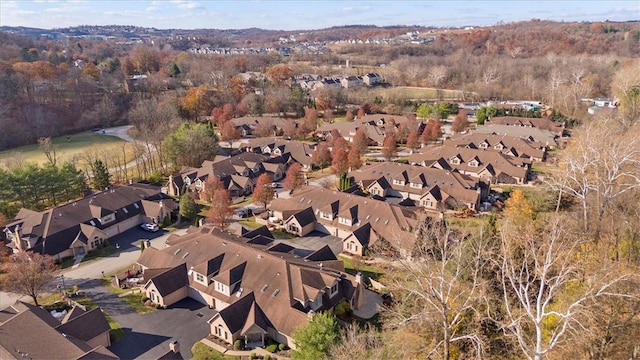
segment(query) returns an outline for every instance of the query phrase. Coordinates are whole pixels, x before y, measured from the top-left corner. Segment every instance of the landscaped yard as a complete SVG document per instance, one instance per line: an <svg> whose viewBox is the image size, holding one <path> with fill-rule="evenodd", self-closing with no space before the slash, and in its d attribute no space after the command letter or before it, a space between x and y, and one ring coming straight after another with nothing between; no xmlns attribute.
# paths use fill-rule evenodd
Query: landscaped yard
<svg viewBox="0 0 640 360"><path fill-rule="evenodd" d="M84 257L82 262L86 262L94 259L99 258L107 257L115 253L117 250L115 247L110 245L105 247L94 250L90 252ZM74 263L75 259L71 257L69 258L65 258L60 265L61 269L70 268Z"/></svg>
<svg viewBox="0 0 640 360"><path fill-rule="evenodd" d="M135 311L139 314L145 314L150 313L156 310L156 308L152 306L146 306L142 301L143 293L142 295L139 289L130 289L132 288L123 289L116 287L111 284L114 274L110 274L103 279L101 279L103 285L129 305ZM121 273L124 271L119 271L116 273Z"/></svg>
<svg viewBox="0 0 640 360"><path fill-rule="evenodd" d="M350 274L354 275L358 272L360 272L364 275L375 280L379 279L379 277L383 275L384 271L378 267L373 265L368 265L364 263L364 261L358 258L349 258L339 255L337 259L343 261L345 267L345 271Z"/></svg>
<svg viewBox="0 0 640 360"><path fill-rule="evenodd" d="M192 360L230 360L241 359L240 357L234 356L229 356L225 355L206 345L200 342L196 342L191 349L192 355Z"/></svg>
<svg viewBox="0 0 640 360"><path fill-rule="evenodd" d="M84 132L77 134L54 138L53 143L56 149L58 163L62 163L73 158L81 158L83 152L87 151L103 153L113 153L122 154L124 148L127 155L127 162L134 159L134 154L133 145L117 137L93 132ZM15 159L18 157L25 162L29 162L43 164L47 162L46 156L37 144L33 144L0 152L0 163L4 163L8 159ZM80 159L78 165L81 169L84 163Z"/></svg>

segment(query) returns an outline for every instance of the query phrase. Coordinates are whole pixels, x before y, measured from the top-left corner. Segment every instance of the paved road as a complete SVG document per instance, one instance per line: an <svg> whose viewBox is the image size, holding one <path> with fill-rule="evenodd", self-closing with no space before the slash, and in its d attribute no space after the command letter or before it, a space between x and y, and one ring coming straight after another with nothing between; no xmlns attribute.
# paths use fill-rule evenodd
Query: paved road
<svg viewBox="0 0 640 360"><path fill-rule="evenodd" d="M113 244L120 244L120 251L108 257L82 263L75 269L69 268L62 271L59 274L64 276L65 287L70 287L74 285L79 285L92 279L98 279L102 277L102 271L109 273L121 269L134 263L140 255L139 244L141 239L149 238L152 246L156 248L162 248L166 245L164 243L169 234L164 232L152 233L145 232L137 228L134 228L109 240ZM0 291L0 309L4 309L22 297ZM178 233L183 233L187 230L178 230ZM54 287L61 279L57 279ZM28 301L29 297L22 300Z"/></svg>
<svg viewBox="0 0 640 360"><path fill-rule="evenodd" d="M103 286L96 280L92 280L83 284L82 289L91 298L124 329L126 336L113 344L109 349L123 359L156 359L168 351L170 342L177 340L180 344L180 351L183 358L188 359L192 357L191 348L194 343L207 336L210 332L210 325L206 322L214 316L216 311L188 298L166 309L143 315L138 314L126 303Z"/></svg>

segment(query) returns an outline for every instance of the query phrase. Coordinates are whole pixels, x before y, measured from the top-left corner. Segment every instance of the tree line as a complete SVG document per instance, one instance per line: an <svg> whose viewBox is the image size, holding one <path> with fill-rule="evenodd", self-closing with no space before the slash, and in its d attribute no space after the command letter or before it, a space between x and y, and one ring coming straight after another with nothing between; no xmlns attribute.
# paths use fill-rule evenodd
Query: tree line
<svg viewBox="0 0 640 360"><path fill-rule="evenodd" d="M0 212L12 218L20 208L24 208L39 211L62 204L70 200L82 197L87 190L85 174L70 163L65 163L60 166L48 164L42 166L30 163L14 167L8 169L0 168Z"/></svg>

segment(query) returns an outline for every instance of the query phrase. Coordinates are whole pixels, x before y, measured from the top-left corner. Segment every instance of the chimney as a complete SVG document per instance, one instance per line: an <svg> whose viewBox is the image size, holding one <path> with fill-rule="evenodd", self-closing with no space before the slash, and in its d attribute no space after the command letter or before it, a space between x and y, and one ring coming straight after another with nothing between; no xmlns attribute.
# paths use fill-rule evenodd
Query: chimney
<svg viewBox="0 0 640 360"><path fill-rule="evenodd" d="M169 343L169 348L172 352L176 353L180 353L180 345L178 341L176 340L173 341Z"/></svg>

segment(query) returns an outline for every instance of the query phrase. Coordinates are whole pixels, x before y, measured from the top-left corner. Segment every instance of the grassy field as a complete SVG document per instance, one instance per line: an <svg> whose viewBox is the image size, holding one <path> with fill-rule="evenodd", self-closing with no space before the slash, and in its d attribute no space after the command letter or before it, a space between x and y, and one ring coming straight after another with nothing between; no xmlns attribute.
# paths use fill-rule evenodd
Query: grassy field
<svg viewBox="0 0 640 360"><path fill-rule="evenodd" d="M53 139L53 145L55 146L58 163L63 163L74 158L81 159L83 153L87 151L92 153L117 154L122 154L124 145L127 156L127 161L133 160L133 145L117 137L90 132L85 132L77 134ZM0 152L0 164L4 164L9 160L19 159L25 162L43 164L48 161L44 153L37 144L33 144ZM82 167L82 160L77 164Z"/></svg>
<svg viewBox="0 0 640 360"><path fill-rule="evenodd" d="M413 87L394 87L381 90L383 98L397 98L433 100L441 98L448 99L462 99L463 95L463 92L458 90L453 90L429 88Z"/></svg>

